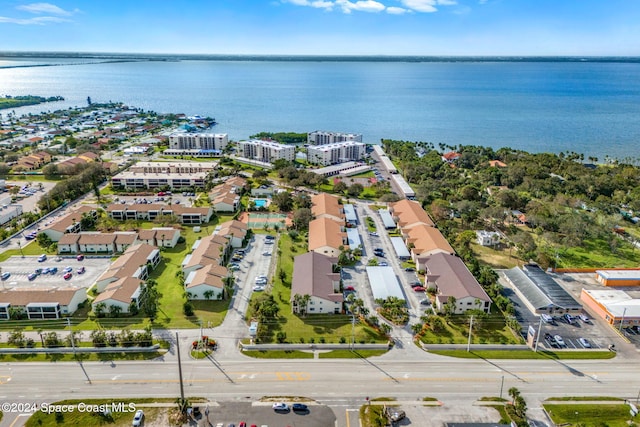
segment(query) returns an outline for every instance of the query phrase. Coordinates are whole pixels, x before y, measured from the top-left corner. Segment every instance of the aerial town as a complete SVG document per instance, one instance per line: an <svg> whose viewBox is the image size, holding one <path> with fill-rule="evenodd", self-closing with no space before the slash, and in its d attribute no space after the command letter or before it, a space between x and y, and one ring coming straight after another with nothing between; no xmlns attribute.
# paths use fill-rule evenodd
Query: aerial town
<svg viewBox="0 0 640 427"><path fill-rule="evenodd" d="M0 115L0 239L0 322L5 322L0 342L24 356L39 348L64 347L68 335L74 352L83 348L135 348L140 360L177 356L167 350L172 331L196 331L183 348L182 357L194 361L279 357L294 358L376 358L396 351L400 358L485 350L599 359L634 356L640 345L640 275L637 261L636 216L628 205L615 212L621 222L606 227L607 250L619 255L618 260L568 265L574 253L562 247L547 230L539 207L509 199L517 193L504 180L479 189L465 181L451 200L444 188L426 190L415 161L432 162L438 170L459 178L463 172L506 177L512 162L507 154L474 161L473 168L465 166L471 157L464 147L411 147L411 156L401 151L405 143L367 143L362 134L315 130L304 134L258 134L247 140L231 141L226 133L215 133L215 118L175 114L160 115L115 103L22 117L5 112ZM513 384L500 409L484 406L457 418L450 413L435 415L437 399L418 405L372 405L369 396L359 412L333 415L327 407L310 400L268 399L252 416L210 409L207 402L185 402L184 419L169 422L158 408L140 409L117 425L178 425L252 425L241 419L256 419L256 425L354 425L422 425L421 416L439 420L437 425L466 425L455 421L490 425L550 425L553 411L540 402L533 416ZM583 200L571 211L591 215L599 209ZM300 416L310 419L318 415L316 424L294 424L295 418L274 418ZM567 175L551 174L556 183L568 180ZM482 211L470 203L490 200Z"/></svg>

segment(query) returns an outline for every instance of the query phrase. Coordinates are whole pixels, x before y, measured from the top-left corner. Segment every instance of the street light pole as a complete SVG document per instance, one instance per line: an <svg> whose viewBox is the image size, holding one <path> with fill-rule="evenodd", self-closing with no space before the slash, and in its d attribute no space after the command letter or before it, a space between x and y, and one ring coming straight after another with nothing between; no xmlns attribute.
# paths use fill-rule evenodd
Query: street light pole
<svg viewBox="0 0 640 427"><path fill-rule="evenodd" d="M501 380L500 395L500 399L502 399L503 392L504 380L504 375L502 375Z"/></svg>
<svg viewBox="0 0 640 427"><path fill-rule="evenodd" d="M473 315L471 315L470 322L468 338L467 351L468 352L470 351L471 339L472 335L473 319Z"/></svg>
<svg viewBox="0 0 640 427"><path fill-rule="evenodd" d="M623 312L620 323L619 328L619 332L621 332L623 325L626 313L626 306L623 311Z"/></svg>
<svg viewBox="0 0 640 427"><path fill-rule="evenodd" d="M538 330L535 347L534 352L537 352L538 348L538 344L540 339L542 324L542 320L543 322L542 315L540 318Z"/></svg>

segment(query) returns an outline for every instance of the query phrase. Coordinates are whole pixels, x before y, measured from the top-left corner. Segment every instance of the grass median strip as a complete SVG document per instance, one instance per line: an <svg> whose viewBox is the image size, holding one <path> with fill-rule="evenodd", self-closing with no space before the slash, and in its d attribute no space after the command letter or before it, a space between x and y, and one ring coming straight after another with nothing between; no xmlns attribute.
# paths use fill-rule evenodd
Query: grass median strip
<svg viewBox="0 0 640 427"><path fill-rule="evenodd" d="M556 360L573 359L610 359L615 357L615 353L606 351L563 351L559 352L541 351L535 352L531 350L475 350L467 352L466 350L429 350L430 353L451 357L464 358L495 359L552 359Z"/></svg>

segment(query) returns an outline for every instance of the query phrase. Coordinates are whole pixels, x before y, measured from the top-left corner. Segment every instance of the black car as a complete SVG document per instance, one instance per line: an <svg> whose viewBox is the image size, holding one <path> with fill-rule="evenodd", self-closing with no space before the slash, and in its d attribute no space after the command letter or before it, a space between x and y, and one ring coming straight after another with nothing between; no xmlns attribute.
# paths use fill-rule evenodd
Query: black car
<svg viewBox="0 0 640 427"><path fill-rule="evenodd" d="M300 403L294 403L292 406L292 410L295 412L308 412L308 406L304 404Z"/></svg>
<svg viewBox="0 0 640 427"><path fill-rule="evenodd" d="M192 413L194 418L199 418L201 416L201 412L199 407L195 406L197 407L193 407L193 413Z"/></svg>

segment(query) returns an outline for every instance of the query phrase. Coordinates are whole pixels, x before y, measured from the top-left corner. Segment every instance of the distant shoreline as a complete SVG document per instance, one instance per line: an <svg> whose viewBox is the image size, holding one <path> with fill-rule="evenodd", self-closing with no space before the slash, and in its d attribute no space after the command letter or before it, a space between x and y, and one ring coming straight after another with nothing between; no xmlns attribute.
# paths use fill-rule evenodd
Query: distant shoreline
<svg viewBox="0 0 640 427"><path fill-rule="evenodd" d="M557 62L596 63L640 63L640 57L616 56L417 56L409 55L397 56L375 55L243 55L217 54L169 54L122 53L76 52L33 52L0 51L0 59L28 59L32 58L63 59L98 59L106 61L171 61L191 60L214 61L268 61L299 62L303 61L314 62L505 62Z"/></svg>

